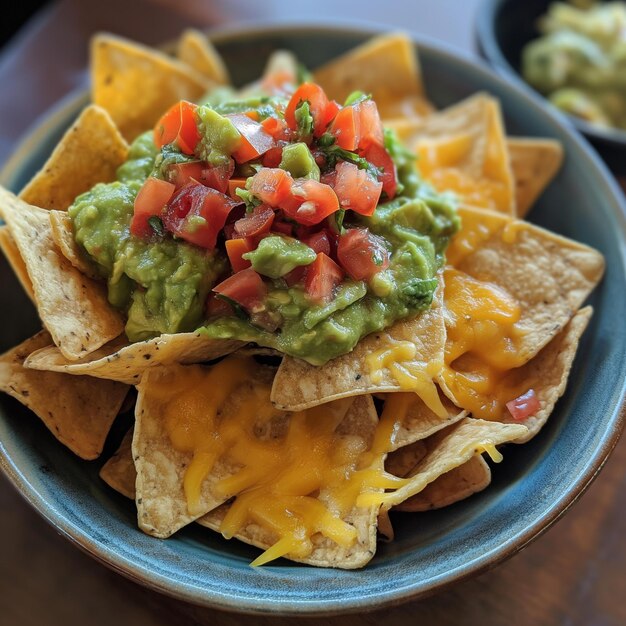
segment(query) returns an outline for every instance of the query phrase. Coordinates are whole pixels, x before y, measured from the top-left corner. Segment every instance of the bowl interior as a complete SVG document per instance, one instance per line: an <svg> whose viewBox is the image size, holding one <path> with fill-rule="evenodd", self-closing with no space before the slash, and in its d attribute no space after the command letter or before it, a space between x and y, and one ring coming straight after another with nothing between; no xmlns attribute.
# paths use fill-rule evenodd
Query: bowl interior
<svg viewBox="0 0 626 626"><path fill-rule="evenodd" d="M484 0L478 15L477 24L477 42L481 52L494 67L499 72L522 83L531 89L524 80L521 74L521 59L523 49L527 43L540 36L537 26L538 19L547 12L552 0ZM578 118L564 115L576 128L587 136L614 172L620 175L626 174L626 131L617 129L613 130L598 128Z"/></svg>
<svg viewBox="0 0 626 626"><path fill-rule="evenodd" d="M625 229L624 208L605 169L587 148L535 99L479 67L425 41L417 42L429 95L438 106L448 105L482 89L501 99L509 134L555 137L564 143L567 158L563 169L532 212L530 219L562 234L597 247L606 255L608 272L592 299L596 312L582 342L567 391L546 428L528 445L506 447L504 462L494 470L494 483L484 492L447 509L416 515L394 514L397 540L380 546L371 564L361 571L322 570L281 561L254 571L247 565L258 551L200 528L188 527L166 542L153 539L137 530L134 504L112 492L97 477L102 461L86 463L76 458L53 439L36 418L7 396L0 396L0 457L5 471L29 501L64 534L109 566L151 587L196 603L249 612L308 613L352 611L375 607L422 595L495 563L518 550L564 511L594 476L618 437L626 367L626 346L623 321L626 317L624 254ZM257 78L269 53L278 48L291 48L307 66L314 67L365 40L372 33L360 30L287 27L217 34L214 39L238 84ZM66 103L25 144L4 174L3 183L16 191L38 169L84 102L82 94ZM37 316L2 258L0 262L1 298L6 322L0 327L0 350L9 348L37 330ZM128 416L117 423L106 446L112 452L128 424Z"/></svg>

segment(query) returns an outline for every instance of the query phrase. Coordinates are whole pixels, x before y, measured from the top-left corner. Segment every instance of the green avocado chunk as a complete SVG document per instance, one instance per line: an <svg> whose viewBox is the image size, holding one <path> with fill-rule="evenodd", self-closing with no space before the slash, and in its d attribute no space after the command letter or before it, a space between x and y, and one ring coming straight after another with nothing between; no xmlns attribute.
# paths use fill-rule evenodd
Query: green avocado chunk
<svg viewBox="0 0 626 626"><path fill-rule="evenodd" d="M282 158L279 167L284 170L288 171L294 178L308 178L320 181L320 170L311 153L308 147L305 143L299 142L300 143L291 144L284 147L282 153Z"/></svg>
<svg viewBox="0 0 626 626"><path fill-rule="evenodd" d="M204 105L198 107L197 112L200 122L198 126L201 138L196 151L199 157L204 160L210 165L215 167L228 164L230 155L237 150L241 142L241 135L230 119L221 115L209 106Z"/></svg>
<svg viewBox="0 0 626 626"><path fill-rule="evenodd" d="M297 267L311 264L316 258L316 253L308 246L295 239L275 235L266 237L260 242L256 250L244 254L243 258L250 261L254 270L261 274L270 278L280 278Z"/></svg>

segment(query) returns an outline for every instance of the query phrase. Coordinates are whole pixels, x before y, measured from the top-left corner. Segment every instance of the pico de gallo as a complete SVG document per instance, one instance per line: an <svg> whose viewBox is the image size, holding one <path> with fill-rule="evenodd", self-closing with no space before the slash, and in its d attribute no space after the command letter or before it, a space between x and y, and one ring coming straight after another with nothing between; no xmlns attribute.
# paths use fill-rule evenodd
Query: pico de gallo
<svg viewBox="0 0 626 626"><path fill-rule="evenodd" d="M321 86L309 81L294 85L283 83L261 95L208 104L180 101L166 111L153 130L138 137L131 146L128 161L119 168L115 183L99 184L76 199L70 210L76 241L107 281L110 302L128 313L126 332L132 342L162 334L198 330L215 338L235 338L274 348L318 365L351 350L362 337L430 307L448 240L458 228L453 196L437 193L419 178L415 159L382 124L375 102L366 94L355 92L342 104L328 98Z"/></svg>

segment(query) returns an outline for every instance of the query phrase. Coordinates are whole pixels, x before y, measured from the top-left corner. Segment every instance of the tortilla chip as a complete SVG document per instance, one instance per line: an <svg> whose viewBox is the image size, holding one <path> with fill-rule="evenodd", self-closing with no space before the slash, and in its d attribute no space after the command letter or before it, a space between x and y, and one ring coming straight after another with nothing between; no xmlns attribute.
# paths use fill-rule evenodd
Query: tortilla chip
<svg viewBox="0 0 626 626"><path fill-rule="evenodd" d="M521 218L525 217L538 198L560 169L564 155L561 143L555 140L547 139L523 138L514 138L508 137L507 144L515 185L517 216Z"/></svg>
<svg viewBox="0 0 626 626"><path fill-rule="evenodd" d="M377 527L379 539L386 542L390 542L394 540L395 536L395 532L390 518L388 510L381 510L378 515L377 520Z"/></svg>
<svg viewBox="0 0 626 626"><path fill-rule="evenodd" d="M151 370L145 374L138 388L139 394L136 412L137 419L132 449L137 473L137 500L139 527L147 533L159 537L166 537L225 502L229 497L229 488L220 488L226 478L239 478L241 468L226 456L218 456L208 474L202 479L198 501L190 507L185 492L184 481L188 467L194 459L193 452L181 452L173 447L166 425L166 416L172 402L179 402L179 397L188 393L186 385L198 390L198 382L205 379L210 370L201 366L176 366ZM285 436L289 430L291 415L263 405L256 389L269 389L275 369L259 366L250 360L239 359L238 367L251 367L244 381L217 407L223 420L238 419L244 403L254 401L259 407L254 430L259 440L276 440ZM377 423L376 415L370 398L367 412L372 418L370 427L363 423L363 400L356 402L345 401L325 406L324 410L333 411L346 427L356 429L349 432L373 434ZM207 393L214 393L206 385ZM172 400L172 389L177 392Z"/></svg>
<svg viewBox="0 0 626 626"><path fill-rule="evenodd" d="M23 260L7 226L0 226L0 247L10 265L22 286L27 294L33 302L35 301L32 284Z"/></svg>
<svg viewBox="0 0 626 626"><path fill-rule="evenodd" d="M106 110L92 104L86 108L65 134L43 167L24 188L19 195L27 203L41 208L65 211L74 201L77 196L87 191L100 182L109 182L115 179L117 169L127 158L128 146Z"/></svg>
<svg viewBox="0 0 626 626"><path fill-rule="evenodd" d="M506 291L518 301L522 311L518 324L524 334L519 340L519 356L525 361L530 360L562 330L602 277L604 269L604 257L593 248L558 235L526 222L495 213L461 206L459 214L464 225L455 238L468 241L476 236L486 236L486 239L474 246L473 251L459 259L449 256L455 268L477 279L495 284ZM454 253L455 239L450 245ZM478 235L479 231L487 235Z"/></svg>
<svg viewBox="0 0 626 626"><path fill-rule="evenodd" d="M123 135L129 141L134 140L139 134L152 128L169 107L182 99L194 101L201 97L211 85L209 81L186 65L155 50L113 35L99 34L92 39L91 50L92 101L107 110Z"/></svg>
<svg viewBox="0 0 626 626"><path fill-rule="evenodd" d="M431 308L413 318L400 320L386 330L374 333L362 339L351 352L336 358L320 367L313 366L302 360L287 356L283 360L276 375L273 386L271 400L278 408L292 411L304 409L336 399L371 393L406 391L397 382L388 370L384 370L379 381L374 382L366 362L367 356L381 347L395 341L407 341L416 344L416 353L412 362L418 365L426 363L442 362L445 343L445 330L442 305L442 291L441 284L435 295Z"/></svg>
<svg viewBox="0 0 626 626"><path fill-rule="evenodd" d="M444 474L428 485L420 492L396 506L393 510L408 512L419 512L442 508L462 500L485 489L491 483L491 471L487 463L479 453L468 461Z"/></svg>
<svg viewBox="0 0 626 626"><path fill-rule="evenodd" d="M77 378L58 373L29 370L23 367L24 360L33 351L51 344L51 337L47 332L42 331L0 357L0 390L12 396L36 414L60 442L81 458L89 460L97 458L100 454L112 423L118 413L129 388L119 383L88 378Z"/></svg>
<svg viewBox="0 0 626 626"><path fill-rule="evenodd" d="M389 453L385 461L385 470L389 473L399 477L404 477L427 455L427 448L422 438L412 443L399 448Z"/></svg>
<svg viewBox="0 0 626 626"><path fill-rule="evenodd" d="M223 503L228 498L216 492L215 487L220 480L234 474L237 469L224 460L218 460L210 473L203 481L199 504L190 513L183 485L186 470L193 458L193 454L180 452L173 448L165 423L165 412L169 404L162 395L166 389L168 394L177 386L184 384L192 375L196 377L209 369L198 366L170 365L166 367L152 369L145 372L138 387L139 394L136 409L136 422L132 448L137 474L137 503L139 527L145 532L157 537L165 538ZM252 390L254 383L270 383L274 372L273 368L259 367L255 373L255 379L249 381L249 386L238 388L237 393L231 394L222 410L230 415L235 414L242 396ZM276 418L284 421L284 413Z"/></svg>
<svg viewBox="0 0 626 626"><path fill-rule="evenodd" d="M227 69L221 57L207 36L203 33L197 30L189 29L184 32L179 41L177 51L177 56L181 61L206 78L220 85L226 85L230 84L230 80Z"/></svg>
<svg viewBox="0 0 626 626"><path fill-rule="evenodd" d="M99 473L100 478L109 486L122 495L130 499L134 499L136 491L135 486L136 476L136 472L132 456L132 447L133 429L131 428L124 437L118 449L115 453L102 467Z"/></svg>
<svg viewBox="0 0 626 626"><path fill-rule="evenodd" d="M121 336L83 359L75 360L67 359L60 350L52 346L35 352L27 359L25 366L33 369L53 371L76 375L87 375L135 385L139 382L144 372L156 366L178 363L195 363L212 360L230 353L245 344L236 340L213 339L198 333L179 333L177 334L164 334L152 339L135 343L129 343L125 336Z"/></svg>
<svg viewBox="0 0 626 626"><path fill-rule="evenodd" d="M415 392L392 394L385 402L385 407L391 402L403 402L405 397L410 403L408 410L402 419L398 423L392 443L392 450L397 450L428 437L442 429L455 423L466 416L466 412L455 406L441 394L441 399L447 415L439 416L429 409Z"/></svg>
<svg viewBox="0 0 626 626"><path fill-rule="evenodd" d="M514 183L508 154L499 102L485 94L479 93L463 101L427 117L420 128L415 128L409 141L409 147L417 152L421 173L440 191L454 191L467 204L500 211L511 215L515 213Z"/></svg>
<svg viewBox="0 0 626 626"><path fill-rule="evenodd" d="M358 90L372 95L377 104L382 117L392 117L386 114L386 106L404 98L414 96L424 97L424 91L419 63L414 45L407 35L400 33L378 35L314 71L314 80L322 86L330 98L342 103L353 91Z"/></svg>
<svg viewBox="0 0 626 626"><path fill-rule="evenodd" d="M435 107L423 96L414 95L395 100L383 100L378 107L383 124L386 128L390 127L400 131L400 138L405 135L404 129L409 129L411 125L417 122L421 122L425 118L435 112Z"/></svg>
<svg viewBox="0 0 626 626"><path fill-rule="evenodd" d="M519 424L505 424L470 418L466 418L438 432L426 440L427 454L409 474L410 482L396 491L383 495L382 508L387 509L397 505L420 492L440 476L469 461L474 455L482 452L486 449L522 437L528 430ZM365 498L366 503L371 499Z"/></svg>
<svg viewBox="0 0 626 626"><path fill-rule="evenodd" d="M108 303L105 286L86 277L74 267L56 248L52 235L48 211L27 204L0 187L0 200L7 224L27 269L42 322L65 357L69 359L75 359L87 355L119 335L124 329L123 317Z"/></svg>
<svg viewBox="0 0 626 626"><path fill-rule="evenodd" d="M52 237L57 247L66 259L77 269L83 274L96 280L101 278L90 261L86 257L76 242L73 233L73 223L67 212L63 211L50 210L49 215Z"/></svg>
<svg viewBox="0 0 626 626"><path fill-rule="evenodd" d="M540 403L540 410L534 415L527 418L523 423L528 428L528 432L521 438L513 443L525 443L534 437L544 425L554 408L557 401L564 393L569 375L582 334L585 330L593 312L592 307L587 306L576 313L563 330L532 359L525 365L512 373L516 380L523 381L524 389L533 389ZM507 413L506 423L518 423Z"/></svg>
<svg viewBox="0 0 626 626"><path fill-rule="evenodd" d="M357 542L348 548L344 548L319 534L314 535L312 539L314 546L313 551L308 557L302 558L287 557L291 560L321 567L335 567L343 569L353 569L362 567L368 563L375 554L376 546L376 534L378 506L364 507L355 507L341 519L357 529ZM371 443L378 421L375 408L370 396L360 396L355 398L347 414L337 430L347 435L359 435ZM265 550L274 545L279 537L272 531L253 523L248 523L240 533L236 533L235 538ZM202 525L219 532L221 524L231 505L224 504L196 521Z"/></svg>

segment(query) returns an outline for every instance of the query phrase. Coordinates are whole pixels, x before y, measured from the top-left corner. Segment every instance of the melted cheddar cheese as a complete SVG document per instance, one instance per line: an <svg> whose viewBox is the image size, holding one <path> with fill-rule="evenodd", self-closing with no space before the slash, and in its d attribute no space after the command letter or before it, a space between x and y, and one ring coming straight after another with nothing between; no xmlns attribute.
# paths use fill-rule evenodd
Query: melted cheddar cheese
<svg viewBox="0 0 626 626"><path fill-rule="evenodd" d="M476 140L471 134L462 134L442 138L423 140L418 143L416 149L419 159L419 169L426 180L430 181L439 192L452 191L457 193L465 203L507 213L511 212L513 201L513 182L499 118L494 102L489 102L489 118L486 148L480 176L473 176L463 169L463 162L470 157L471 150Z"/></svg>
<svg viewBox="0 0 626 626"><path fill-rule="evenodd" d="M184 487L189 513L202 515L201 494L203 482L216 466L234 468L214 485L214 493L225 501L234 499L219 529L227 539L237 534L249 523L255 523L272 532L279 539L252 564L259 565L287 554L296 558L305 558L314 549L312 538L319 533L342 547L350 547L357 539L357 529L344 520L362 494L372 490L395 488L405 483L384 471L384 457L398 428L390 416L381 420L370 449L362 436L337 431L352 405L353 399L341 400L290 414L278 411L270 402L271 380L259 381L257 364L250 358L231 356L210 368L185 367L185 377L166 389L154 390L164 398L164 423L174 449L192 456L184 475Z"/></svg>

